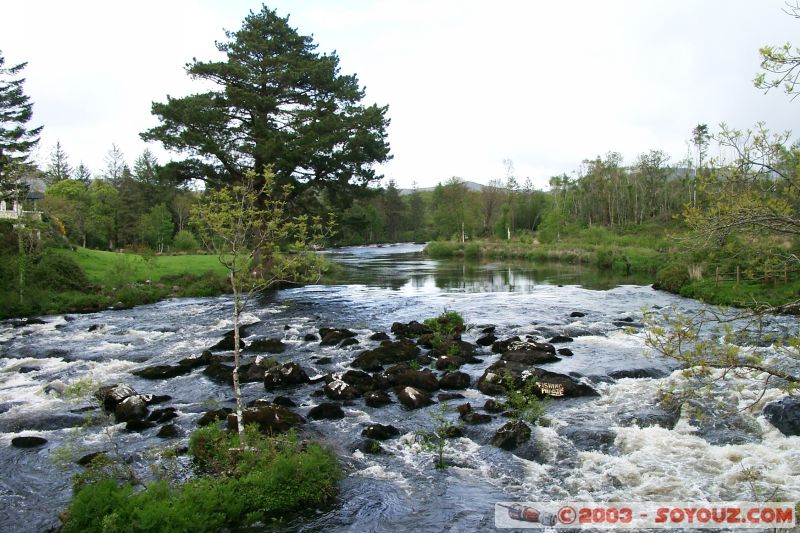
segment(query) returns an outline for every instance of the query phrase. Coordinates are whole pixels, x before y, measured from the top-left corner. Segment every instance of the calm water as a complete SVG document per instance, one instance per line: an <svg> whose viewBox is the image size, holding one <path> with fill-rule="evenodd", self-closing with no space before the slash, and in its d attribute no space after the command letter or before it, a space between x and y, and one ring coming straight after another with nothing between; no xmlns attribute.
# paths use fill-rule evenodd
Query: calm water
<svg viewBox="0 0 800 533"><path fill-rule="evenodd" d="M573 355L545 368L581 377L601 394L596 398L551 401L548 406L549 427L534 427L532 444L516 455L488 445L494 431L506 421L499 416L485 426L466 426L464 437L450 441L446 454L450 469L435 471L432 456L417 445L414 432L432 427L438 406L408 412L395 404L379 409L368 407L359 399L343 407L347 415L343 420L309 422L305 428L335 448L346 469L337 507L289 526L290 531L473 531L494 529L494 502L516 500L679 501L752 499L752 488L743 472L752 467L764 473L757 485L767 489L778 485L786 500L800 500L800 439L784 437L756 412L711 424L683 414L672 430L642 422L658 412L658 392L679 376L672 365L649 354L639 328L629 333L617 322L624 317L639 321L643 309L675 307L693 310L697 303L656 291L634 278L617 279L574 267L517 263L472 263L430 260L420 255L420 245L344 248L329 254L343 266L335 285L318 285L281 291L255 304L246 315L245 322L258 322L249 335L282 338L291 348L277 358L297 361L313 376L344 370L360 351L377 345L367 338L376 331L388 331L394 321L421 320L448 310L458 310L471 325L497 325L497 337L526 334L546 339L556 334L571 335ZM130 372L154 364L173 364L216 343L231 326L228 297L172 300L128 310L81 315L44 317L47 323L19 328L0 326L0 531L41 531L57 524L56 514L68 504L71 471L56 470L51 459L55 449L69 441L81 419L73 405L45 389L88 376L102 383L127 382L141 393L168 394L181 415L174 422L188 434L210 405L232 405L230 389L207 380L200 371L164 381L143 381ZM363 426L374 422L397 425L404 435L384 443L385 454L374 456L352 451ZM146 473L153 451L166 444L151 431L126 433L119 428L118 438L136 466ZM360 345L340 349L302 340L320 327L346 327L356 332ZM279 392L292 397L302 415L322 400L311 395L319 386L307 385ZM608 373L623 369L652 369L665 377L658 379L609 379ZM37 434L49 440L43 448L24 450L9 447L12 437ZM90 452L108 447L99 431L89 429L77 440ZM487 350L479 355L485 362L461 368L475 381L497 357ZM273 397L259 382L244 386L245 400ZM463 392L472 406L482 406L488 397L473 388ZM779 318L780 327L796 333L796 321ZM315 357L331 356L332 365L317 365ZM472 342L480 335L475 328L464 336ZM777 390L769 390L766 401L781 396ZM584 312L585 318L569 318L572 311ZM744 382L740 395L747 396L750 383ZM185 445L186 438L166 442Z"/></svg>

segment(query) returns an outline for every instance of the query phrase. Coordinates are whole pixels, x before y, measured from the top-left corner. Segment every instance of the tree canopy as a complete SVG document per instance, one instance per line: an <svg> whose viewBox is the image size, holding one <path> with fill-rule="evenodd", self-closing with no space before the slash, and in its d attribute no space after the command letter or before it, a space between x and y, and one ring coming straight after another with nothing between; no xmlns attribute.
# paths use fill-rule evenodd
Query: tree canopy
<svg viewBox="0 0 800 533"><path fill-rule="evenodd" d="M240 182L249 170L261 175L269 164L275 170L277 187L290 183L295 196L309 189L326 192L334 202L351 185L365 185L377 179L373 165L389 160L387 106L363 105L364 92L355 75L341 75L337 53L319 54L311 37L301 35L273 10L263 7L259 12L250 12L239 31L226 31L227 41L217 43L217 48L227 56L223 61L193 61L186 66L189 76L217 85L218 89L179 98L167 97L166 103L153 103L152 111L162 123L142 133L142 139L160 141L166 148L188 154L176 175L204 179L211 187L230 182Z"/></svg>

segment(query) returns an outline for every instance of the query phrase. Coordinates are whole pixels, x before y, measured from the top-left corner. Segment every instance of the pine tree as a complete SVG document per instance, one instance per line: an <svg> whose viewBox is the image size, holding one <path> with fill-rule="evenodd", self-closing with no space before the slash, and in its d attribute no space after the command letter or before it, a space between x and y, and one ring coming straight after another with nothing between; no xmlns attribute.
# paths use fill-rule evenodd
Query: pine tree
<svg viewBox="0 0 800 533"><path fill-rule="evenodd" d="M52 185L59 182L70 178L73 170L68 161L68 157L58 140L51 153L50 160L46 174L48 185Z"/></svg>

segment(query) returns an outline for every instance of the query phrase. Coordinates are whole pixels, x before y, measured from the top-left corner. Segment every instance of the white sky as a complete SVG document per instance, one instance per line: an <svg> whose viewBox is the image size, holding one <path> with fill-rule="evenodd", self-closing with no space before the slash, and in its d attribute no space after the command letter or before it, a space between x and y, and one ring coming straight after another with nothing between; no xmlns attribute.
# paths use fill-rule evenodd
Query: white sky
<svg viewBox="0 0 800 533"><path fill-rule="evenodd" d="M504 176L503 159L512 159L518 178L530 177L536 186L545 187L551 175L578 171L582 160L617 150L631 163L639 152L662 148L676 161L686 157L691 128L705 122L715 132L720 121L744 129L763 119L772 130L793 129L800 105L777 90L765 96L751 85L759 64L758 47L797 40L800 22L782 13L783 0L673 0L467 1L423 0L367 1L281 0L268 3L304 34L313 34L321 52L337 50L343 73L356 73L367 91L367 103L389 104L389 139L394 159L380 170L402 187L434 185L453 176L484 183ZM205 60L215 57L214 40L224 40L223 29L237 30L249 10L259 11L262 3L239 0L85 1L5 0L0 3L0 46L8 65L28 60L26 91L35 103L33 125L45 125L38 157L43 163L58 139L75 167L82 160L93 173L100 173L112 141L120 146L130 164L146 146L137 135L157 122L150 112L150 103L203 90L186 76L182 67L194 57ZM161 161L180 157L150 145Z"/></svg>

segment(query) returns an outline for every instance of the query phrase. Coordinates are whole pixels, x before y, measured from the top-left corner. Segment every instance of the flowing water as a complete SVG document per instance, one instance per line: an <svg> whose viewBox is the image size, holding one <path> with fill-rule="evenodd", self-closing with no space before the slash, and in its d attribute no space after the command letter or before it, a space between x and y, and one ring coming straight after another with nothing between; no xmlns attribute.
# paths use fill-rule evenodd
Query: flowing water
<svg viewBox="0 0 800 533"><path fill-rule="evenodd" d="M800 500L800 437L784 437L755 410L712 422L684 413L675 423L658 405L659 391L680 377L675 365L652 355L646 347L640 321L644 309L697 309L698 303L654 290L633 278L615 279L578 267L508 263L471 263L429 260L420 254L420 245L346 248L329 254L343 266L336 285L316 285L280 291L250 307L244 318L250 336L282 338L291 348L276 358L299 362L312 376L344 370L360 351L378 344L367 339L373 332L388 331L394 321L420 320L454 309L476 326L495 325L498 338L529 334L545 340L557 334L571 335L574 355L543 367L578 377L598 390L600 397L549 401L547 407L548 427L534 427L532 443L516 455L489 445L492 435L506 420L496 415L491 424L465 427L463 437L449 441L445 456L450 468L435 470L433 455L420 448L415 432L433 428L439 405L408 412L397 404L372 409L358 399L344 406L344 420L307 422L306 429L333 447L346 468L336 507L290 524L290 531L473 531L494 529L494 502L519 500L626 501L713 501L754 500L777 487L782 500ZM57 513L66 507L70 494L70 477L79 467L57 468L53 460L59 448L74 442L82 405L65 400L58 392L64 385L88 377L100 383L128 383L141 393L166 394L180 415L174 421L184 432L184 438L166 441L155 437L156 429L130 434L115 426L115 437L136 467L145 472L155 450L167 444L183 444L203 412L214 406L233 406L229 387L209 381L199 369L187 375L159 381L140 380L130 372L148 366L174 363L214 345L231 326L229 297L171 300L122 311L44 317L44 325L0 324L0 531L41 531L58 524ZM355 450L362 427L370 423L392 424L401 429L402 437L382 442L385 454L367 455ZM346 348L324 347L303 338L321 327L344 327L356 332L360 344ZM324 399L311 395L320 385L306 385L278 392L295 400L302 415ZM109 449L102 430L90 427L77 441L91 451ZM497 356L485 348L479 355L483 363L462 366L474 383ZM49 440L42 448L19 449L10 446L12 437L35 434ZM243 385L244 400L273 397L260 382ZM612 380L610 372L645 368L654 378ZM478 409L489 398L475 389L467 389L464 399ZM746 379L732 400L744 402L757 393ZM795 319L775 318L783 333L798 333ZM477 326L463 336L473 342L481 333ZM780 391L771 388L762 401L781 397ZM332 364L317 364L319 356L330 356ZM761 476L754 483L749 474L756 470ZM586 314L571 319L574 310ZM457 421L455 412L444 415Z"/></svg>

